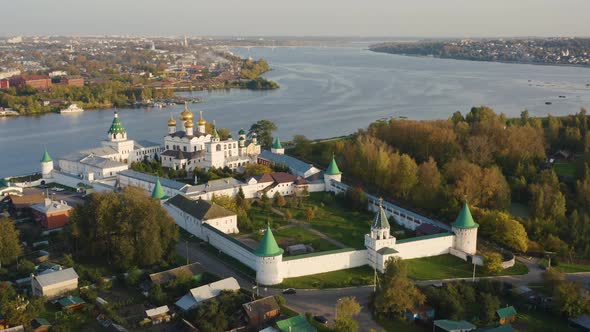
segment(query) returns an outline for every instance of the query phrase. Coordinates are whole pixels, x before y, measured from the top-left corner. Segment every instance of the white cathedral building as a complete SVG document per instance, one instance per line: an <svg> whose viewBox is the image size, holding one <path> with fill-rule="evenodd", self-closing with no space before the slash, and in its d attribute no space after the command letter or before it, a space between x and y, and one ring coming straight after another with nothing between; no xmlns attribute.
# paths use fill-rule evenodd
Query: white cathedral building
<svg viewBox="0 0 590 332"><path fill-rule="evenodd" d="M207 123L204 119L202 111L197 122L197 129L194 131L193 115L185 103L185 108L180 115L180 128L177 128L177 121L171 116L168 122L168 133L164 138L164 151L162 155L162 166L177 170L184 169L189 172L197 168L208 169L213 167L218 168L228 167L233 170L241 170L247 164L257 162L257 156L261 153L261 148L257 141L257 137L255 133L247 140L245 130L240 129L238 141L230 136L222 141L214 124L211 135L206 131Z"/></svg>

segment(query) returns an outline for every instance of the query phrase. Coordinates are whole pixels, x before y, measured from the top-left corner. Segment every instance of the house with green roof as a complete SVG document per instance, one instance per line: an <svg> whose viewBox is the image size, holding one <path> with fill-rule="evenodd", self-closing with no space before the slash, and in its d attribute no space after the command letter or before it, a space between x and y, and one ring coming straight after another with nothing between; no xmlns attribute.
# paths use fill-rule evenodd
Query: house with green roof
<svg viewBox="0 0 590 332"><path fill-rule="evenodd" d="M467 321L463 320L459 321L449 320L434 320L434 327L433 331L438 332L466 332L475 330L477 327L473 324Z"/></svg>
<svg viewBox="0 0 590 332"><path fill-rule="evenodd" d="M509 324L515 321L517 316L517 312L513 306L506 306L506 307L498 309L496 312L500 324L503 325Z"/></svg>

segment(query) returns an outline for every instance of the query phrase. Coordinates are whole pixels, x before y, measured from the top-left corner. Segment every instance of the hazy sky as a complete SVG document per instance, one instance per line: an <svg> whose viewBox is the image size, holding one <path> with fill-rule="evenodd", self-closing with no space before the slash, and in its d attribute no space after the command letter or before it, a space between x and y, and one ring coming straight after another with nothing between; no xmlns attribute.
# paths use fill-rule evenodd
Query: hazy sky
<svg viewBox="0 0 590 332"><path fill-rule="evenodd" d="M213 36L261 35L316 36L429 36L434 37L457 36L590 36L590 0L338 0L67 0L0 0L0 35L62 34L121 34Z"/></svg>

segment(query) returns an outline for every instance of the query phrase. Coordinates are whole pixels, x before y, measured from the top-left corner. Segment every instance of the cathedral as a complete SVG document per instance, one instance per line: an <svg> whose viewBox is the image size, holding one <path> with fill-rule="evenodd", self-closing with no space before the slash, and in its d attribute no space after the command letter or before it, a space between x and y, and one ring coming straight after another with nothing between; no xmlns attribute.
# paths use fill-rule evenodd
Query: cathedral
<svg viewBox="0 0 590 332"><path fill-rule="evenodd" d="M171 116L168 122L168 133L164 138L164 151L161 155L162 166L178 170L183 169L190 172L196 168L207 169L214 167L219 168L227 167L236 171L241 171L246 164L257 162L257 156L261 153L261 148L257 141L257 137L254 132L248 139L244 130L240 129L238 140L234 140L231 135L222 140L213 124L211 133L207 133L207 124L201 111L195 132L193 116L185 103L185 107L179 118L180 124L178 129L176 120Z"/></svg>

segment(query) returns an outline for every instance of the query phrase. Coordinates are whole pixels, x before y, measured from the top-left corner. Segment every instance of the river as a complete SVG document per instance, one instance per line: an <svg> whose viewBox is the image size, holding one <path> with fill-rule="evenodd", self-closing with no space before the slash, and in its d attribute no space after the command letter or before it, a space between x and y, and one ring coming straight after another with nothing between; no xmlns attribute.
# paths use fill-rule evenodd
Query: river
<svg viewBox="0 0 590 332"><path fill-rule="evenodd" d="M379 118L404 116L413 119L445 119L456 111L467 112L473 105L487 105L510 116L517 116L525 108L533 115L562 115L576 112L583 106L590 105L590 69L576 67L531 65L465 61L424 57L410 57L370 52L362 45L358 48L255 48L234 50L238 55L267 58L273 70L264 76L278 82L282 88L271 91L257 91L239 90L193 93L204 98L204 103L189 105L196 117L201 109L208 121L216 120L217 126L229 128L235 134L242 126L246 129L258 119L268 119L276 122L281 140L287 141L295 134L303 134L310 138L322 138L349 134ZM36 172L45 146L54 159L77 150L98 146L105 137L113 116L113 109L65 115L49 114L34 117L0 118L0 177ZM182 109L182 105L160 109L119 109L121 120L131 139L143 139L160 142L167 131L166 122L171 112L176 116Z"/></svg>

